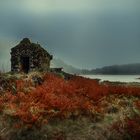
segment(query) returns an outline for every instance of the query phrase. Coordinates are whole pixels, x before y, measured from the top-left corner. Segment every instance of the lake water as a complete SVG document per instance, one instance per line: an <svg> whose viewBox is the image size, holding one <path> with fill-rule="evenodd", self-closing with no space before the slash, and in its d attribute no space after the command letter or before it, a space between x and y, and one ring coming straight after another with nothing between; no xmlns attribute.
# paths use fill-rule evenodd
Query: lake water
<svg viewBox="0 0 140 140"><path fill-rule="evenodd" d="M101 79L101 81L105 81L118 82L140 82L140 79L137 78L140 78L140 75L83 75L81 76L93 79Z"/></svg>

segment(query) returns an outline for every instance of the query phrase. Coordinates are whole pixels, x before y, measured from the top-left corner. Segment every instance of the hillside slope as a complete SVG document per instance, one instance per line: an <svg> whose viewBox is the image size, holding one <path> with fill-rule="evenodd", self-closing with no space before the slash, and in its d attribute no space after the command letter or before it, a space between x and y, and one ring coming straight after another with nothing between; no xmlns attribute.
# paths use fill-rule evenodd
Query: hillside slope
<svg viewBox="0 0 140 140"><path fill-rule="evenodd" d="M40 140L38 139L47 140L79 140L100 139L104 140L109 139L121 139L119 140L128 139L138 139L140 135L140 87L129 84L130 85L120 84L100 83L96 80L89 79L77 76L72 76L69 80L65 80L63 76L58 73L57 74L51 73L42 73L34 72L27 75L23 74L17 74L13 75L7 74L1 74L0 77L0 122L0 139L5 140Z"/></svg>
<svg viewBox="0 0 140 140"><path fill-rule="evenodd" d="M106 66L102 68L99 68L91 70L83 70L82 73L85 74L119 74L117 75L121 74L125 75L130 74L140 74L140 63L136 63L134 64L130 64L118 65Z"/></svg>

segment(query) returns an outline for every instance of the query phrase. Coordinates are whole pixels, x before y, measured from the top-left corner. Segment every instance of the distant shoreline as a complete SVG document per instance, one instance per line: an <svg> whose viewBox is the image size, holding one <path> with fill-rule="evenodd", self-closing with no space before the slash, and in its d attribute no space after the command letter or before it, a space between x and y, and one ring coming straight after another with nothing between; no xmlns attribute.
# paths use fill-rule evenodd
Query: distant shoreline
<svg viewBox="0 0 140 140"><path fill-rule="evenodd" d="M98 74L91 74L93 75L89 74L91 75L85 74L87 75L83 74L85 75L79 75L85 77L85 78L96 79L97 79L101 82L107 82L105 81L109 82L113 83L111 82L120 83L128 83L126 84L130 83L134 83L132 84L137 83L139 84L140 82L140 75L112 75Z"/></svg>

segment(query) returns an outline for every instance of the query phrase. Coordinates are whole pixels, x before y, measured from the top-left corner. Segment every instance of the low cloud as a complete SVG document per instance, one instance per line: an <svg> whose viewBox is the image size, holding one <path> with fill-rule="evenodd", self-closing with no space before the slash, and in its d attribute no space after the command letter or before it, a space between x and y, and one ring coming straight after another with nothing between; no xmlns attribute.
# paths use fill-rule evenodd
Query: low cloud
<svg viewBox="0 0 140 140"><path fill-rule="evenodd" d="M32 0L28 0L20 1L15 0L11 1L7 0L4 1L0 0L0 20L1 18L0 27L0 41L8 45L0 45L0 63L8 64L10 68L10 48L16 45L21 39L25 37L29 37L33 42L38 42L57 58L63 59L67 62L77 67L84 68L94 68L114 64L128 63L135 62L139 62L140 43L139 39L140 33L140 12L139 8L140 4L138 0L81 0L37 0L36 2ZM4 42L2 38L6 38Z"/></svg>

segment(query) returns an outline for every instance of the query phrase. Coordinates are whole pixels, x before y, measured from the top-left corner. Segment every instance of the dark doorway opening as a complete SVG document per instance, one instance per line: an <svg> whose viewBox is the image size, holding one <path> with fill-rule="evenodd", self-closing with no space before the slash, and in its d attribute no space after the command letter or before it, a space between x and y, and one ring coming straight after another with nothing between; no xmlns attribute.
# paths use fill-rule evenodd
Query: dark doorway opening
<svg viewBox="0 0 140 140"><path fill-rule="evenodd" d="M30 68L29 63L29 57L28 56L24 56L24 58L22 55L21 60L21 68L23 72L28 73Z"/></svg>

